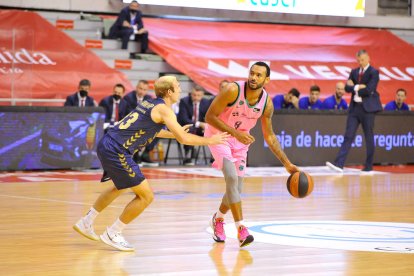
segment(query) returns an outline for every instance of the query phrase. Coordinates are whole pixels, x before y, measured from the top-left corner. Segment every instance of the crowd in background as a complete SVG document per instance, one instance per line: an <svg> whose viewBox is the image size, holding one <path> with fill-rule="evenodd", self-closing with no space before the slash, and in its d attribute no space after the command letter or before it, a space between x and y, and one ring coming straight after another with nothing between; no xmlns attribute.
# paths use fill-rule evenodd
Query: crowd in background
<svg viewBox="0 0 414 276"><path fill-rule="evenodd" d="M115 84L112 93L101 100L98 104L89 94L91 87L91 81L84 79L79 82L78 91L71 95L67 96L64 106L74 106L81 107L100 106L105 109L105 121L104 128L107 129L123 118L145 100L149 100L153 97L148 93L149 89L149 83L145 80L138 81L135 89L125 94L125 87L121 84ZM348 110L348 104L343 97L345 93L345 84L339 81L336 85L334 94L322 100L320 96L321 91L318 85L312 85L309 90L309 96L302 97L299 89L293 88L285 94L276 95L272 100L275 110L287 109L310 110ZM201 136L204 134L205 122L205 115L214 97L206 97L205 91L201 86L195 85L189 94L173 107L176 114L178 122L183 125L191 124L190 132ZM389 111L405 111L409 110L409 106L405 102L407 95L406 89L401 88L396 91L395 100L385 104L384 110ZM148 166L158 166L158 162L154 162L150 157L150 153L158 143L158 139L154 139L142 152L137 152L134 156L135 162ZM190 146L184 146L184 165L194 165L196 157L194 147ZM223 90L230 81L224 80L219 84L219 89Z"/></svg>

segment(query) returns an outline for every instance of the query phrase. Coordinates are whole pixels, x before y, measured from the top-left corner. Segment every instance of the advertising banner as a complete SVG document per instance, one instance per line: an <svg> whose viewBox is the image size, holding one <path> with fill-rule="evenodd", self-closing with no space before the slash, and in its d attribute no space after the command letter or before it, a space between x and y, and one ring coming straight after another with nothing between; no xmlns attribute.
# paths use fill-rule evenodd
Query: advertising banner
<svg viewBox="0 0 414 276"><path fill-rule="evenodd" d="M246 79L250 65L257 61L266 61L271 67L271 81L265 88L273 96L277 94L285 93L294 87L300 90L302 96L307 96L311 85L321 86L321 99L333 94L337 81L346 81L352 68L357 68L356 53L361 49L367 50L371 58L371 65L380 70L380 80L378 88L383 103L394 100L397 88L403 88L407 91L414 91L414 47L387 31L370 29L266 24L247 23L191 21L147 18L145 22L146 28L150 30L150 47L170 64L212 93L217 93L220 81L224 79L232 81ZM407 97L408 104L414 104L414 97ZM347 94L348 102L351 95Z"/></svg>
<svg viewBox="0 0 414 276"><path fill-rule="evenodd" d="M198 8L221 9L230 10L253 11L263 12L284 13L302 14L321 15L340 16L363 17L365 10L365 0L281 0L208 0L177 0L173 1L169 0L140 0L139 4L160 5ZM130 3L132 0L124 0L124 3Z"/></svg>
<svg viewBox="0 0 414 276"><path fill-rule="evenodd" d="M123 83L129 90L133 87L122 73L110 68L95 54L81 45L41 17L36 13L24 11L0 10L0 98L54 99L62 99L78 90L78 84L81 79L89 79L92 83L90 94L97 101L111 94L113 86L117 83Z"/></svg>
<svg viewBox="0 0 414 276"><path fill-rule="evenodd" d="M301 166L322 166L327 161L333 162L343 141L347 116L345 111L291 111L276 111L272 121L274 130L284 151L292 162ZM414 164L414 112L381 112L375 117L374 141L376 145L374 159L374 164ZM257 140L251 145L248 155L248 166L280 166L281 164L270 151L264 140L259 122L251 133ZM360 165L364 164L366 156L365 137L360 126L346 161L346 165Z"/></svg>

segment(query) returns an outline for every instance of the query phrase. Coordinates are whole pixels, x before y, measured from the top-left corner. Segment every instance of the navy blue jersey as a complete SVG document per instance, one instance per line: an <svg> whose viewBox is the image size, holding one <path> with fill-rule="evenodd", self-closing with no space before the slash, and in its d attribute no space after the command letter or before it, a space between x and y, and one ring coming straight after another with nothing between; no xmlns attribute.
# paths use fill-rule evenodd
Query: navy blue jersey
<svg viewBox="0 0 414 276"><path fill-rule="evenodd" d="M156 105L165 103L162 98L158 98L151 100L145 100L136 107L132 112L127 115L117 124L113 128L109 129L107 134L115 141L129 152L132 154L144 147L148 144L152 142L156 135L164 128L164 124L155 123L151 118L151 111Z"/></svg>

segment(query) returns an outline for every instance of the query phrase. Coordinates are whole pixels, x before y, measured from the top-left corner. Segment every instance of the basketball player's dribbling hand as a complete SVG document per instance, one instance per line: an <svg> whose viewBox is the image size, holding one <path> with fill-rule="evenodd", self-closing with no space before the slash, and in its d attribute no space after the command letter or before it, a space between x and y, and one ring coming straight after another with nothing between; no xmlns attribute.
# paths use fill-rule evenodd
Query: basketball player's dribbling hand
<svg viewBox="0 0 414 276"><path fill-rule="evenodd" d="M287 165L286 164L285 169L289 172L287 173L291 174L295 172L297 172L300 170L293 164L291 163Z"/></svg>
<svg viewBox="0 0 414 276"><path fill-rule="evenodd" d="M227 139L231 136L226 132L222 132L224 133L221 133L214 135L210 137L210 143L211 145L222 144L226 143Z"/></svg>
<svg viewBox="0 0 414 276"><path fill-rule="evenodd" d="M248 145L254 142L255 140L255 138L251 135L250 134L245 132L237 131L235 135L234 136L238 141L246 145Z"/></svg>

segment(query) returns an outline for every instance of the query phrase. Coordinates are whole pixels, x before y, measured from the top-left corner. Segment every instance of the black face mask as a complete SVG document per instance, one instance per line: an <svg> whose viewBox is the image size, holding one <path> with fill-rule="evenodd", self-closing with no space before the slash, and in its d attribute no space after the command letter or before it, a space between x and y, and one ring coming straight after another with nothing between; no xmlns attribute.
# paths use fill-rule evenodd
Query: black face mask
<svg viewBox="0 0 414 276"><path fill-rule="evenodd" d="M134 15L137 13L137 10L130 10L130 13Z"/></svg>
<svg viewBox="0 0 414 276"><path fill-rule="evenodd" d="M117 101L121 99L121 96L116 94L114 94L113 97L114 100Z"/></svg>
<svg viewBox="0 0 414 276"><path fill-rule="evenodd" d="M82 98L87 96L88 95L88 91L84 90L80 90L79 93Z"/></svg>

